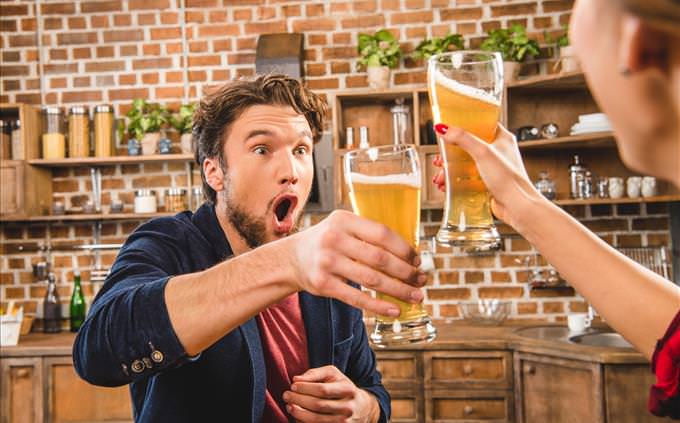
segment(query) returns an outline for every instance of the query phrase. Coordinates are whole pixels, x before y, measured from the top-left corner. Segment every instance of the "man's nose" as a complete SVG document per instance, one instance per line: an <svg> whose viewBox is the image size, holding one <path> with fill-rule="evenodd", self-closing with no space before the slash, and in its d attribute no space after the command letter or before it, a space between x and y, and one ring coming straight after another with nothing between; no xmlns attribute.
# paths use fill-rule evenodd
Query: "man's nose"
<svg viewBox="0 0 680 423"><path fill-rule="evenodd" d="M282 154L279 173L279 183L284 185L287 184L296 184L299 179L299 173L295 159L294 155L290 153Z"/></svg>

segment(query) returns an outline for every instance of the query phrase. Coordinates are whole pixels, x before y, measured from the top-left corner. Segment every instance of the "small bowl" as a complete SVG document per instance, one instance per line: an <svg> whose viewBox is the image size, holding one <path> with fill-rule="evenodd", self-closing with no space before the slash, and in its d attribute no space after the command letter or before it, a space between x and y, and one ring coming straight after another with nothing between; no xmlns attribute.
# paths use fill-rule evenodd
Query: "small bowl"
<svg viewBox="0 0 680 423"><path fill-rule="evenodd" d="M511 302L507 301L503 301L496 299L481 299L476 301L460 303L460 307L461 313L465 320L475 324L492 325L499 325L506 319L510 312L511 308Z"/></svg>

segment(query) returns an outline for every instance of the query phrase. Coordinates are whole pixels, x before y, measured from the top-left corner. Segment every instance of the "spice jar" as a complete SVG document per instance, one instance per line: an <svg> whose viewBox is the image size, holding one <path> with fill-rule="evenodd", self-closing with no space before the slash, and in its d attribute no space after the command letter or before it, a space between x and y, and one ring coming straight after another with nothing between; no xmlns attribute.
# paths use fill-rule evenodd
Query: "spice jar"
<svg viewBox="0 0 680 423"><path fill-rule="evenodd" d="M11 152L13 160L24 160L25 158L21 136L21 121L17 119L11 122L11 146L12 150Z"/></svg>
<svg viewBox="0 0 680 423"><path fill-rule="evenodd" d="M157 202L156 195L155 191L147 189L140 189L135 191L134 208L134 213L155 213L157 210Z"/></svg>
<svg viewBox="0 0 680 423"><path fill-rule="evenodd" d="M0 119L0 160L11 160L11 130L8 122Z"/></svg>
<svg viewBox="0 0 680 423"><path fill-rule="evenodd" d="M97 105L94 110L94 115L93 119L94 123L94 133L95 155L97 157L109 157L114 155L113 122L113 109L111 105Z"/></svg>
<svg viewBox="0 0 680 423"><path fill-rule="evenodd" d="M42 155L44 159L63 159L65 156L65 146L64 123L62 110L58 107L48 107L43 108L42 113L43 132L42 139Z"/></svg>
<svg viewBox="0 0 680 423"><path fill-rule="evenodd" d="M187 205L186 190L179 188L171 188L166 190L165 203L166 211L171 212L180 212L188 209Z"/></svg>
<svg viewBox="0 0 680 423"><path fill-rule="evenodd" d="M89 117L88 110L83 106L75 106L70 108L69 115L69 137L68 141L69 149L69 157L89 157Z"/></svg>

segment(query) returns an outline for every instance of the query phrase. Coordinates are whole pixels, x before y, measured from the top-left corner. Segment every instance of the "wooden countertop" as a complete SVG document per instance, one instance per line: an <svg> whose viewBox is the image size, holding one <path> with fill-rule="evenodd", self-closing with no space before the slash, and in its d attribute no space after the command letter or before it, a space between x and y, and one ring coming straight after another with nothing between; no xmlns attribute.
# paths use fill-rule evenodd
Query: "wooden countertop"
<svg viewBox="0 0 680 423"><path fill-rule="evenodd" d="M532 338L519 335L516 331L523 328L538 326L565 327L557 324L537 323L515 323L511 321L499 326L474 326L462 321L434 321L438 331L437 339L433 343L377 350L381 351L426 351L449 350L509 350L598 363L648 363L643 355L634 350L606 347L597 347L571 343L565 338ZM68 332L57 334L33 333L20 339L19 345L14 347L4 347L0 349L0 357L53 356L70 356L75 335Z"/></svg>

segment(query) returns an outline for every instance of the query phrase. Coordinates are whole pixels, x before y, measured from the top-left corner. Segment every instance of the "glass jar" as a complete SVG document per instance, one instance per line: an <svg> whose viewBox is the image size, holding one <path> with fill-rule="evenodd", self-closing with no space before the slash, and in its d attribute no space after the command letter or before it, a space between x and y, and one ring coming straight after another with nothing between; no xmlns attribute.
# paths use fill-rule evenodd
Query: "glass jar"
<svg viewBox="0 0 680 423"><path fill-rule="evenodd" d="M408 106L404 104L404 98L398 98L394 106L389 109L392 115L392 126L393 144L397 145L402 144L411 144L411 127L410 110Z"/></svg>
<svg viewBox="0 0 680 423"><path fill-rule="evenodd" d="M539 174L540 180L535 183L535 186L538 191L549 200L554 200L556 197L556 187L554 182L550 179L547 171L541 171Z"/></svg>
<svg viewBox="0 0 680 423"><path fill-rule="evenodd" d="M203 192L201 187L193 187L191 192L192 204L191 204L194 211L195 211L202 205L204 200L203 197Z"/></svg>
<svg viewBox="0 0 680 423"><path fill-rule="evenodd" d="M12 152L11 150L13 160L24 160L25 158L23 147L23 143L21 137L21 121L17 119L11 122L11 142Z"/></svg>
<svg viewBox="0 0 680 423"><path fill-rule="evenodd" d="M62 110L58 107L47 106L42 109L42 155L44 159L61 159L65 158L65 152L66 148L65 141L65 128Z"/></svg>
<svg viewBox="0 0 680 423"><path fill-rule="evenodd" d="M68 140L69 148L69 157L88 157L90 148L89 145L89 114L87 108L83 106L75 106L70 108L69 115L69 136Z"/></svg>
<svg viewBox="0 0 680 423"><path fill-rule="evenodd" d="M171 188L166 190L165 201L165 207L167 212L180 212L188 209L187 204L186 190L179 188Z"/></svg>
<svg viewBox="0 0 680 423"><path fill-rule="evenodd" d="M148 189L140 189L135 191L134 208L134 213L155 213L157 210L157 200L155 191Z"/></svg>
<svg viewBox="0 0 680 423"><path fill-rule="evenodd" d="M8 121L0 120L0 160L11 160L11 129Z"/></svg>
<svg viewBox="0 0 680 423"><path fill-rule="evenodd" d="M97 157L109 157L115 154L114 148L113 127L113 123L114 119L113 114L113 107L110 105L99 105L94 108L93 124L94 122L94 133L95 155Z"/></svg>

